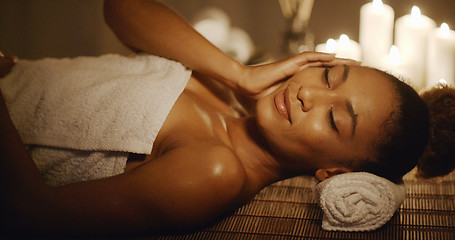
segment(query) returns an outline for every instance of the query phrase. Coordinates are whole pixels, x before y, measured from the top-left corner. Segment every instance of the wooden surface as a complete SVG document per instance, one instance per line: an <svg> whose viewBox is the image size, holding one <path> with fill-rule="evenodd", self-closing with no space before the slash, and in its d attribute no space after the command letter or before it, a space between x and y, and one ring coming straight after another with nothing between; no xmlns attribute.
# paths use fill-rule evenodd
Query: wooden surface
<svg viewBox="0 0 455 240"><path fill-rule="evenodd" d="M371 232L331 232L322 230L321 226L322 218L322 211L317 205L313 198L312 187L315 183L312 178L298 177L273 184L262 191L248 204L241 208L232 215L199 232L186 235L162 236L151 237L151 236L138 237L133 239L160 239L167 240L190 239L270 239L383 239L455 239L455 172L443 178L428 180L417 180L410 175L405 177L405 182L407 190L407 197L404 203L389 222L379 229Z"/></svg>

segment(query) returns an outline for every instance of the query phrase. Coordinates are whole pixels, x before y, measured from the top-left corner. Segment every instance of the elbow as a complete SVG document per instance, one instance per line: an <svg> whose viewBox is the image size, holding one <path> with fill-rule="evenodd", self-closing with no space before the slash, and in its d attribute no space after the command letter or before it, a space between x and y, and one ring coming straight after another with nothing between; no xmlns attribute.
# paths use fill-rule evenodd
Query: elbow
<svg viewBox="0 0 455 240"><path fill-rule="evenodd" d="M136 17L137 13L143 5L142 0L104 0L103 10L104 20L108 26L113 32L116 36L118 40L133 51L135 52L139 51L138 47L134 47L137 43L135 38L138 33L137 32L138 18Z"/></svg>
<svg viewBox="0 0 455 240"><path fill-rule="evenodd" d="M115 32L119 30L119 27L123 27L128 20L136 15L135 11L141 7L141 1L133 0L127 0L129 1L121 0L104 0L103 9L104 20L109 27Z"/></svg>
<svg viewBox="0 0 455 240"><path fill-rule="evenodd" d="M103 9L103 11L104 19L107 25L112 29L112 25L116 16L117 16L118 11L122 9L122 1L114 0L104 0Z"/></svg>
<svg viewBox="0 0 455 240"><path fill-rule="evenodd" d="M154 5L156 1L142 0L127 0L129 1L121 0L104 0L103 7L103 12L105 21L110 27L114 23L116 24L122 20L130 18L134 18L141 9L147 8Z"/></svg>

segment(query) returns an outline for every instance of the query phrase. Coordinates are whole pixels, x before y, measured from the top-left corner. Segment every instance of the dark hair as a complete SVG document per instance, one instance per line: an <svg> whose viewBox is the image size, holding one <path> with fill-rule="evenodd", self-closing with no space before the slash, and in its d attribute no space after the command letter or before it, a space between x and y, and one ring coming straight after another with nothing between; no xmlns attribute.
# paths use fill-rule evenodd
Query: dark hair
<svg viewBox="0 0 455 240"><path fill-rule="evenodd" d="M429 110L430 119L429 123L430 127L430 138L423 154L418 161L418 172L420 177L432 177L441 176L450 173L455 167L455 89L447 86L441 86L432 89L424 93L422 97L426 104Z"/></svg>
<svg viewBox="0 0 455 240"><path fill-rule="evenodd" d="M412 87L390 74L376 70L388 79L395 91L396 103L392 112L387 119L382 125L382 134L373 145L376 150L375 158L364 161L359 161L358 170L369 172L388 179L394 182L400 181L402 176L415 167L427 144L429 137L429 113L426 104L416 91Z"/></svg>

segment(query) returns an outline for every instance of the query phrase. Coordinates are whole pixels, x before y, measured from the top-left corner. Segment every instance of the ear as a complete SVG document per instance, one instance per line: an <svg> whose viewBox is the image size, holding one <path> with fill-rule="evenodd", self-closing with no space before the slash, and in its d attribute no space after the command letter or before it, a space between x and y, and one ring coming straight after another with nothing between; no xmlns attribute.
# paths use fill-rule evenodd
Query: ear
<svg viewBox="0 0 455 240"><path fill-rule="evenodd" d="M337 168L319 169L315 172L315 176L318 180L323 181L329 178L338 174L346 173L348 172L352 172L352 170L347 168L341 167L335 167Z"/></svg>

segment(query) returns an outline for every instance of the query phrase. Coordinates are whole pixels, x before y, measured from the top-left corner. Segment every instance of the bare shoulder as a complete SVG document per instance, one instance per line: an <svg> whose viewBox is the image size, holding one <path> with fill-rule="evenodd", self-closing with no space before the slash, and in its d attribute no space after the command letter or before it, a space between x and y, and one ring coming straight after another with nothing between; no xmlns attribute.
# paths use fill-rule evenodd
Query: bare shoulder
<svg viewBox="0 0 455 240"><path fill-rule="evenodd" d="M192 228L202 225L229 211L236 209L244 202L249 195L244 190L247 180L246 174L242 165L232 150L222 145L200 144L195 146L174 148L163 155L129 172L136 180L136 188L151 190L144 193L143 198L150 207L150 211L159 212L161 216L165 216L164 221L169 221L167 225L179 225Z"/></svg>
<svg viewBox="0 0 455 240"><path fill-rule="evenodd" d="M173 164L172 168L180 172L180 179L184 178L192 181L201 183L200 191L204 191L212 193L219 191L218 196L228 199L240 194L247 179L245 171L240 161L233 151L227 147L221 145L202 144L195 146L177 148L163 156L162 159L173 159L168 162Z"/></svg>

